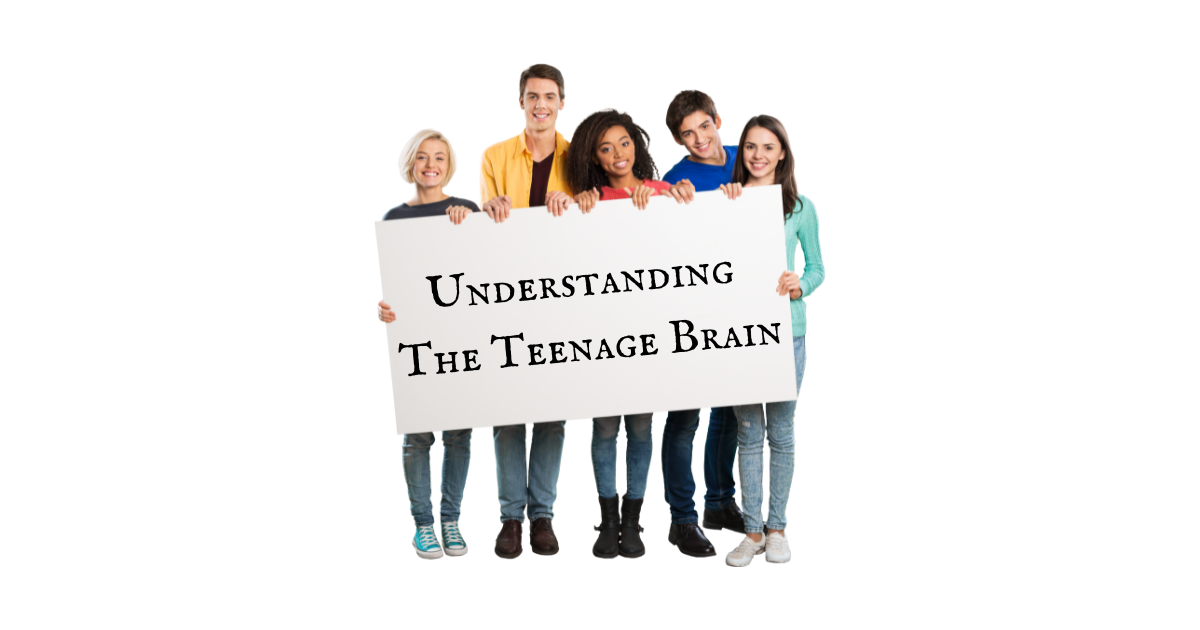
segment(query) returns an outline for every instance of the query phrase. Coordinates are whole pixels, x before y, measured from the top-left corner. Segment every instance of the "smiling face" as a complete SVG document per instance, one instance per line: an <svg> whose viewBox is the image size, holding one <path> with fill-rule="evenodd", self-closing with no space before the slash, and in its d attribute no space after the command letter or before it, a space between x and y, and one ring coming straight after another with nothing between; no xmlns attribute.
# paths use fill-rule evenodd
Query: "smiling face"
<svg viewBox="0 0 1200 630"><path fill-rule="evenodd" d="M636 148L634 142L624 126L617 125L606 130L599 140L595 152L595 160L611 179L619 179L627 176L632 173L635 158Z"/></svg>
<svg viewBox="0 0 1200 630"><path fill-rule="evenodd" d="M527 129L531 131L540 131L553 130L559 110L563 107L563 102L556 82L550 79L534 78L529 78L526 82L524 94L520 97L520 104L525 113Z"/></svg>
<svg viewBox="0 0 1200 630"><path fill-rule="evenodd" d="M721 120L719 116L714 118L704 111L696 111L684 118L679 129L679 143L685 147L696 161L719 161L721 157L720 140L718 132L721 125Z"/></svg>
<svg viewBox="0 0 1200 630"><path fill-rule="evenodd" d="M414 158L412 169L412 179L419 186L427 188L439 187L444 183L449 163L449 149L446 143L441 140L430 138L421 142Z"/></svg>
<svg viewBox="0 0 1200 630"><path fill-rule="evenodd" d="M777 136L764 127L753 127L746 134L745 140L740 150L740 156L749 174L749 183L760 185L769 185L775 183L775 173L778 163L786 155Z"/></svg>

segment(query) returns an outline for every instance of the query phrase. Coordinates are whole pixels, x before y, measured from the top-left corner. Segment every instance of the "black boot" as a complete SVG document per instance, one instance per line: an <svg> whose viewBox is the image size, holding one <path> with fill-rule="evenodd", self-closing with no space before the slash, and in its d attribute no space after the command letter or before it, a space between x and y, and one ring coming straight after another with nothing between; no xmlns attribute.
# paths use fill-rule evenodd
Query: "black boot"
<svg viewBox="0 0 1200 630"><path fill-rule="evenodd" d="M619 554L620 520L618 503L619 499L615 496L610 498L599 497L601 512L601 525L594 529L600 533L596 542L593 547L593 553L596 557L605 558L614 558Z"/></svg>
<svg viewBox="0 0 1200 630"><path fill-rule="evenodd" d="M640 533L645 530L639 525L640 511L644 499L630 500L626 494L623 498L621 509L621 522L619 552L622 557L633 558L641 557L645 552L645 548L640 537Z"/></svg>

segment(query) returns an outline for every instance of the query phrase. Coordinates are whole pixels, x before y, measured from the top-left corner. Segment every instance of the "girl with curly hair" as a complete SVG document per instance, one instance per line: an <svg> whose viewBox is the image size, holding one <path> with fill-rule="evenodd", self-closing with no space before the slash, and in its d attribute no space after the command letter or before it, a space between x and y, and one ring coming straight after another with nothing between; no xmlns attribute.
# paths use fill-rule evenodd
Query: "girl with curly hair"
<svg viewBox="0 0 1200 630"><path fill-rule="evenodd" d="M567 177L580 209L587 214L599 200L630 198L639 209L644 209L652 195L670 196L680 203L691 202L695 190L690 182L682 181L674 186L658 180L656 167L648 151L648 135L628 115L614 110L604 110L590 115L578 126L570 144L567 159ZM621 416L595 418L593 422L592 459L601 512L601 525L595 529L600 532L592 553L599 558L639 557L645 554L639 521L653 449L651 427L652 413L624 415L627 438L627 489L623 503L619 506L616 484L617 440Z"/></svg>
<svg viewBox="0 0 1200 630"><path fill-rule="evenodd" d="M598 200L631 198L638 209L645 209L650 197L656 195L671 196L679 203L688 203L693 199L695 188L689 181L683 180L674 186L658 179L657 169L648 150L649 138L644 129L634 123L628 114L609 109L594 113L579 124L570 144L567 159L568 180L581 211L588 214Z"/></svg>

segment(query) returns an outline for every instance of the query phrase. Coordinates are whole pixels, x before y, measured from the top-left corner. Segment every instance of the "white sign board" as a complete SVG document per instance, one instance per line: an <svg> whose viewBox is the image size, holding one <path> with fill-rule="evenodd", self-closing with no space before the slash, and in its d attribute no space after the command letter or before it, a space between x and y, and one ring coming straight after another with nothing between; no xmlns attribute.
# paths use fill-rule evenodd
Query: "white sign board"
<svg viewBox="0 0 1200 630"><path fill-rule="evenodd" d="M398 318L386 326L398 432L409 433L733 405L792 399L796 397L789 299L774 292L780 275L786 270L780 187L748 187L739 199L729 200L720 192L699 193L690 205L653 196L646 210L638 211L629 199L602 201L586 216L573 205L563 217L553 217L543 208L516 209L504 223L497 224L482 213L473 213L459 226L442 216L377 222L376 227L384 298Z"/></svg>

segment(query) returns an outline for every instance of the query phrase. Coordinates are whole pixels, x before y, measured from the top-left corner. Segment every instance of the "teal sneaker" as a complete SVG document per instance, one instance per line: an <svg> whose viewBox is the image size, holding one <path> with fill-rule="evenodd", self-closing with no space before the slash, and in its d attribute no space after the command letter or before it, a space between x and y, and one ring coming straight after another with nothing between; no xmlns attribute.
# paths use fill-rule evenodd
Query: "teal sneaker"
<svg viewBox="0 0 1200 630"><path fill-rule="evenodd" d="M461 556L467 554L467 546L459 531L457 521L451 522L443 522L441 525L442 535L445 542L445 553L450 556Z"/></svg>
<svg viewBox="0 0 1200 630"><path fill-rule="evenodd" d="M442 549L439 544L432 525L418 526L417 530L412 542L417 554L422 558L429 559L434 559L441 558L443 554Z"/></svg>

